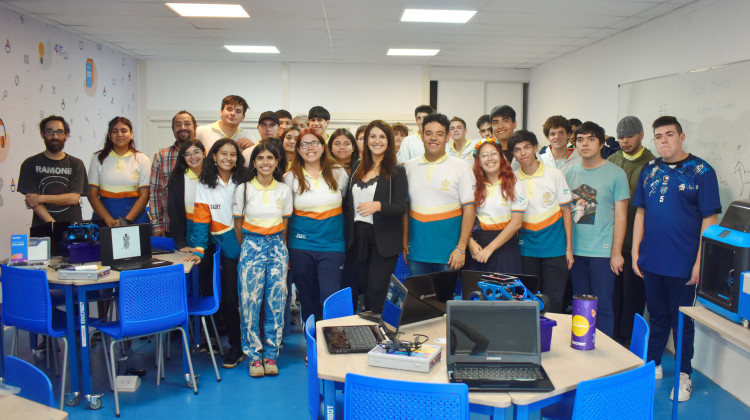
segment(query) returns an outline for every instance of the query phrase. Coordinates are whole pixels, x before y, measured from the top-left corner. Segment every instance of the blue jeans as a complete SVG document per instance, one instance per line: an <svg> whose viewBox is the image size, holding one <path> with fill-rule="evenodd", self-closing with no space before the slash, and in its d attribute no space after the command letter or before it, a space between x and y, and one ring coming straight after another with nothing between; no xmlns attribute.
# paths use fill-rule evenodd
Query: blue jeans
<svg viewBox="0 0 750 420"><path fill-rule="evenodd" d="M574 295L589 294L598 297L596 323L598 329L608 336L612 337L614 325L614 315L612 303L612 299L615 276L610 267L610 258L598 257L586 257L575 255L575 260L570 273Z"/></svg>
<svg viewBox="0 0 750 420"><path fill-rule="evenodd" d="M670 329L672 329L675 341L678 323L678 311L680 306L693 306L696 295L696 285L685 285L691 279L664 276L643 271L647 306L649 314L650 333L648 346L647 361L655 361L657 365L661 364L662 356L668 340ZM688 374L692 373L691 361L694 353L694 323L691 317L685 316L683 322L683 342L680 371Z"/></svg>
<svg viewBox="0 0 750 420"><path fill-rule="evenodd" d="M450 264L430 263L412 260L407 257L410 276L414 276L433 273L437 272L448 271L450 270Z"/></svg>
<svg viewBox="0 0 750 420"><path fill-rule="evenodd" d="M251 363L262 358L277 360L284 324L284 308L287 296L287 287L286 283L288 259L288 252L281 233L270 235L245 235L242 246L238 267L239 274L238 289L242 329L241 339L243 352L249 356ZM261 342L259 321L261 306L264 312L263 334L265 341Z"/></svg>

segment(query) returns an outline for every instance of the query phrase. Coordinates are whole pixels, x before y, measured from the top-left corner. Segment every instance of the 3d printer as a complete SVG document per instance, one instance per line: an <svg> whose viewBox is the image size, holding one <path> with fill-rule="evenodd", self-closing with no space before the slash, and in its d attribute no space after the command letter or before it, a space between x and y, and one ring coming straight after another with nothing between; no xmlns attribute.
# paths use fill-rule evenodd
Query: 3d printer
<svg viewBox="0 0 750 420"><path fill-rule="evenodd" d="M704 306L721 315L748 328L750 316L750 201L746 200L732 202L729 207L720 224L708 227L702 235L702 248L700 282L698 293L698 299Z"/></svg>

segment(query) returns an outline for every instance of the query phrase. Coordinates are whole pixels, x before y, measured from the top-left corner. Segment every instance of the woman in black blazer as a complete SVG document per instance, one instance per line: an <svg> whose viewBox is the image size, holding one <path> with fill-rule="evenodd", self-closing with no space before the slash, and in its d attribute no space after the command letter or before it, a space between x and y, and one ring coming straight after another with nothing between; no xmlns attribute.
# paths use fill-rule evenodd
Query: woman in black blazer
<svg viewBox="0 0 750 420"><path fill-rule="evenodd" d="M374 120L366 127L362 161L352 175L348 187L345 206L347 225L347 247L350 259L346 262L355 265L360 288L365 293L365 308L381 314L390 276L394 270L398 256L402 249L402 240L403 230L402 217L406 209L408 190L405 169L397 164L394 139L391 127L382 120Z"/></svg>

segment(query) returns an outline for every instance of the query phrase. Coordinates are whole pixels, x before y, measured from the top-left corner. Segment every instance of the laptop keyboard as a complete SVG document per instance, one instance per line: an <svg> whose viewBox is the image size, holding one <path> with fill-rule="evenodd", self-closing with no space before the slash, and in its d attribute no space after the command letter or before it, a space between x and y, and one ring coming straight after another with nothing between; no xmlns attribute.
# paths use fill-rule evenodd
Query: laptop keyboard
<svg viewBox="0 0 750 420"><path fill-rule="evenodd" d="M454 370L454 377L458 380L508 380L531 381L545 379L538 367L461 367L463 368L456 367Z"/></svg>
<svg viewBox="0 0 750 420"><path fill-rule="evenodd" d="M143 267L145 262L141 261L137 261L133 262L130 262L113 264L110 268L119 271L125 271L139 269Z"/></svg>
<svg viewBox="0 0 750 420"><path fill-rule="evenodd" d="M372 348L376 346L377 342L370 327L366 326L353 326L346 328L346 335L349 341L350 347L354 349L357 348Z"/></svg>

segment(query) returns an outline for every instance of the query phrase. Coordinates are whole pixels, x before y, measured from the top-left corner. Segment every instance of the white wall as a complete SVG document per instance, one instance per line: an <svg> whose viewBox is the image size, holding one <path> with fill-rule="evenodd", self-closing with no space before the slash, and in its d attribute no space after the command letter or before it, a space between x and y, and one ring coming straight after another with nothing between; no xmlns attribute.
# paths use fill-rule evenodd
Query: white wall
<svg viewBox="0 0 750 420"><path fill-rule="evenodd" d="M37 127L41 119L51 114L62 115L70 124L72 133L63 150L83 160L87 168L93 152L101 148L106 134L108 121L117 115L127 117L133 121L137 147L141 148L143 144L139 127L139 104L138 97L139 75L137 60L60 30L53 28L0 7L0 127L0 136L4 138L0 145L0 259L9 256L9 235L27 233L33 213L25 208L23 196L15 191L21 164L25 158L44 151L44 143ZM93 64L92 87L85 87L87 63L89 58ZM90 207L84 198L84 218L90 217Z"/></svg>
<svg viewBox="0 0 750 420"><path fill-rule="evenodd" d="M541 135L541 128L547 117L557 114L596 122L604 127L608 134L614 135L617 121L617 90L619 84L711 66L729 63L750 58L750 32L747 27L750 10L750 2L742 0L704 0L684 6L664 17L655 19L642 25L532 69L529 93L529 125L534 132ZM644 126L651 123L644 120Z"/></svg>
<svg viewBox="0 0 750 420"><path fill-rule="evenodd" d="M588 47L532 69L529 96L529 119L531 130L540 134L542 125L548 116L556 114L597 122L611 134L615 134L618 111L618 84L749 59L750 32L747 28L750 2L742 0L705 0L693 3L662 17ZM699 327L696 331L696 350L692 365L745 403L750 405L750 392L740 372L747 372L750 365L748 354L737 349L719 337ZM652 121L643 121L645 126Z"/></svg>

